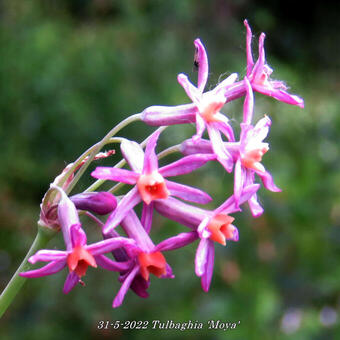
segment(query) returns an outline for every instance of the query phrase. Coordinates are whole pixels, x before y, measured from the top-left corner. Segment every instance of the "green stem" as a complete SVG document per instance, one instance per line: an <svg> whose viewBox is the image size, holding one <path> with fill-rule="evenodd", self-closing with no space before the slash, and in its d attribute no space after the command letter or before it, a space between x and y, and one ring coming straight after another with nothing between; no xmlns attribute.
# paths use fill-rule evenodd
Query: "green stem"
<svg viewBox="0 0 340 340"><path fill-rule="evenodd" d="M157 155L158 159L161 159L171 154L178 152L180 152L180 145L175 145L173 146L172 146L164 150L158 154Z"/></svg>
<svg viewBox="0 0 340 340"><path fill-rule="evenodd" d="M130 116L121 122L112 129L107 134L100 142L95 145L91 153L86 161L78 171L69 185L66 191L67 194L71 192L73 188L91 163L95 156L101 149L109 140L112 137L116 134L122 129L131 123L137 121L141 119L141 114L139 113L140 114L135 114Z"/></svg>
<svg viewBox="0 0 340 340"><path fill-rule="evenodd" d="M53 229L49 230L46 228L38 227L38 231L34 241L24 259L19 267L3 291L0 297L0 318L1 318L25 282L26 278L19 276L19 273L29 270L32 266L28 261L27 263L28 258L38 251L40 249L44 248L50 240L56 233Z"/></svg>
<svg viewBox="0 0 340 340"><path fill-rule="evenodd" d="M173 146L168 148L164 150L158 154L157 155L158 160L159 160L171 154L178 152L180 152L180 145L175 145ZM108 192L112 193L113 194L125 185L126 184L121 182L119 183L118 183L109 189ZM104 181L103 179L102 181Z"/></svg>
<svg viewBox="0 0 340 340"><path fill-rule="evenodd" d="M66 190L66 193L69 194L91 162L95 156L104 145L111 142L122 142L117 140L121 138L110 138L118 133L118 132L132 122L137 121L141 119L141 114L139 113L131 116L127 118L121 122L107 133L107 135L99 142L95 144L88 149L79 156L77 160L73 162L71 166L68 169L62 176L56 184L61 187L62 187L69 177L74 173L76 169L79 165L85 158L89 156L89 157L78 172ZM54 190L49 189L43 198L42 205L46 205L47 201L53 201L56 194Z"/></svg>
<svg viewBox="0 0 340 340"><path fill-rule="evenodd" d="M107 180L101 179L97 179L92 185L87 188L84 192L90 192L94 191L106 181ZM121 161L117 163L114 167L115 168L119 168L123 167L126 163L126 161L125 160L121 160Z"/></svg>
<svg viewBox="0 0 340 340"><path fill-rule="evenodd" d="M104 183L107 181L103 179L98 179L83 192L90 192L94 191ZM112 167L117 168L122 168L126 163L127 162L123 159L115 165ZM144 141L140 143L140 145L143 149L145 147L148 141L151 136L148 136ZM109 192L113 193L121 187L120 184L117 184L117 185L110 189ZM163 131L167 128L167 126L163 126L157 129L162 132ZM109 141L110 142L115 142L112 137ZM179 149L177 150L176 148L176 151L179 151ZM117 139L121 139L123 138L119 138Z"/></svg>
<svg viewBox="0 0 340 340"><path fill-rule="evenodd" d="M121 182L116 184L107 191L113 194L121 188L126 184Z"/></svg>

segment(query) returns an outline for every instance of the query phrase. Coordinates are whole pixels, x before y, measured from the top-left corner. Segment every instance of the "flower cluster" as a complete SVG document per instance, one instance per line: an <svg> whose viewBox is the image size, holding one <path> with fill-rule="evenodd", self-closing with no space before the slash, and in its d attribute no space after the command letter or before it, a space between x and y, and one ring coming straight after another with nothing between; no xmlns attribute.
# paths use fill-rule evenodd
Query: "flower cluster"
<svg viewBox="0 0 340 340"><path fill-rule="evenodd" d="M266 189L276 192L281 191L274 183L272 176L261 163L262 158L269 150L269 144L264 141L269 132L271 121L267 115L254 123L254 90L286 103L303 107L303 99L288 93L284 82L270 79L272 71L265 59L264 43L265 33L260 34L258 58L254 63L251 49L252 33L245 19L247 64L245 77L239 81L237 73L233 73L211 90L205 92L209 71L207 53L200 39L195 40L195 63L198 73L197 85L192 84L185 74L179 74L177 80L193 103L174 106L150 106L138 115L138 119L149 125L160 127L147 138L145 145L123 138L113 138L110 134L76 162L70 165L58 176L45 196L41 207L40 226L62 230L66 250L40 250L28 259L31 265L39 261L48 262L44 267L20 273L24 277L34 278L53 274L68 266L68 272L63 290L66 294L78 283L84 285L82 280L89 266L102 268L117 273L121 286L113 302L113 308L121 305L128 290L132 290L141 297L147 297L151 274L159 278L173 278L174 274L166 259L166 252L181 248L198 240L194 266L196 275L200 277L203 290L208 291L211 283L214 264L214 248L216 243L224 245L229 241L237 242L240 238L233 214L240 211L243 204L247 203L254 217L261 215L264 211L257 198L257 193L261 182ZM230 196L213 211L198 206L212 201L211 197L203 190L172 181L171 177L192 173L209 162L219 162L228 173L233 173L234 189ZM164 166L159 167L160 154L156 153L157 143L165 126L194 123L196 127L196 133L178 145L165 150L164 155L174 150L181 153L180 159ZM75 183L93 160L109 156L115 152L99 153L98 148L110 142L119 142L124 160L113 167L96 167L90 175L98 180L84 192L73 195L68 195ZM156 245L151 241L154 211L188 228L181 233L168 238ZM240 119L240 135L236 137L229 118L220 111L228 102L244 96L243 115ZM86 234L79 219L79 213L87 215L97 223L100 230L101 240L88 245ZM107 192L93 192L103 181L112 181L121 183ZM131 189L124 195L115 197L113 193L118 187L127 184ZM134 208L141 203L142 207L140 217ZM209 139L202 138L206 129ZM96 215L106 216L104 221ZM126 163L130 168L121 168Z"/></svg>

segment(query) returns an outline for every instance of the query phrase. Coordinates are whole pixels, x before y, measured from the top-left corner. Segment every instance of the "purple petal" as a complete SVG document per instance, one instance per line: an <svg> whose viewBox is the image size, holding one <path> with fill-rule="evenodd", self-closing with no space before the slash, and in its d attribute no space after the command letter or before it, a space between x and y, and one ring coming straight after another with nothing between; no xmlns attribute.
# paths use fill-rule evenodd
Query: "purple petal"
<svg viewBox="0 0 340 340"><path fill-rule="evenodd" d="M58 190L61 195L60 201L58 205L58 218L62 231L67 250L70 250L72 247L70 236L70 227L73 225L80 225L78 213L76 208L74 204L62 189L56 186L52 185L51 184L51 188Z"/></svg>
<svg viewBox="0 0 340 340"><path fill-rule="evenodd" d="M224 93L225 99L226 99L226 103L244 96L245 94L244 82L243 81L239 81L229 86Z"/></svg>
<svg viewBox="0 0 340 340"><path fill-rule="evenodd" d="M251 125L245 124L246 123L241 123L240 125L241 129L240 136L240 145L239 149L240 153L244 152L245 149L247 145L248 141L250 137L249 136L253 130L255 128Z"/></svg>
<svg viewBox="0 0 340 340"><path fill-rule="evenodd" d="M234 229L232 238L229 240L235 241L233 242L238 242L239 240L239 232L237 228L237 227L234 226Z"/></svg>
<svg viewBox="0 0 340 340"><path fill-rule="evenodd" d="M32 264L34 264L39 261L47 262L61 260L66 258L68 254L68 253L64 251L54 250L39 250L39 251L29 258L28 261L29 262Z"/></svg>
<svg viewBox="0 0 340 340"><path fill-rule="evenodd" d="M224 115L220 113L218 113L214 116L220 121L213 123L212 123L214 127L221 131L228 139L229 142L234 142L235 140L234 133L232 128L229 123L229 119Z"/></svg>
<svg viewBox="0 0 340 340"><path fill-rule="evenodd" d="M252 33L249 25L247 20L244 20L244 24L246 27L247 33L246 38L246 42L247 60L247 77L249 77L252 71L253 66L254 64L252 54L251 44L252 40Z"/></svg>
<svg viewBox="0 0 340 340"><path fill-rule="evenodd" d="M192 229L196 229L197 227L206 216L208 214L204 210L194 206L189 205L183 202L171 197L167 198L169 199L163 200L157 200L155 203L155 208L159 213L165 217L177 222Z"/></svg>
<svg viewBox="0 0 340 340"><path fill-rule="evenodd" d="M134 291L137 295L143 298L147 298L149 295L147 291L148 288L150 284L150 281L146 281L140 274L137 274L133 280L130 286L130 289Z"/></svg>
<svg viewBox="0 0 340 340"><path fill-rule="evenodd" d="M229 198L222 204L216 209L214 211L215 214L221 213L223 212L228 214L233 212L240 211L240 209L238 205L241 205L251 199L252 196L256 193L260 186L259 184L248 184L248 185L244 187L237 206L235 202L234 195Z"/></svg>
<svg viewBox="0 0 340 340"><path fill-rule="evenodd" d="M121 147L121 151L124 158L127 162L133 171L137 173L141 173L142 171L144 159L144 152L140 145L136 142L125 139L124 139L120 147Z"/></svg>
<svg viewBox="0 0 340 340"><path fill-rule="evenodd" d="M244 80L246 91L246 95L244 103L243 114L243 123L248 124L250 125L252 121L254 109L254 97L252 88L247 77L245 77Z"/></svg>
<svg viewBox="0 0 340 340"><path fill-rule="evenodd" d="M209 154L213 153L213 151L212 146L210 141L205 139L202 139L196 143L193 142L192 139L188 139L181 143L180 147L180 151L183 155L202 154ZM226 147L228 151L231 155L233 159L236 159L239 154L240 150L240 142L224 142L224 146Z"/></svg>
<svg viewBox="0 0 340 340"><path fill-rule="evenodd" d="M186 75L181 73L181 74L178 75L177 79L180 84L184 89L188 96L193 102L196 105L198 105L200 101L201 95L201 94L197 88L191 83Z"/></svg>
<svg viewBox="0 0 340 340"><path fill-rule="evenodd" d="M271 121L269 117L265 115L265 116L258 121L252 131L253 136L259 141L263 141L267 136L268 135L271 124Z"/></svg>
<svg viewBox="0 0 340 340"><path fill-rule="evenodd" d="M72 227L71 225L70 231L72 246L73 248L78 246L82 246L86 244L87 240L86 234L80 225L73 225Z"/></svg>
<svg viewBox="0 0 340 340"><path fill-rule="evenodd" d="M155 251L165 251L174 250L180 248L181 248L195 241L198 237L197 232L194 231L192 232L181 233L175 236L169 238L163 241L156 246Z"/></svg>
<svg viewBox="0 0 340 340"><path fill-rule="evenodd" d="M259 217L264 211L262 207L259 203L257 199L257 195L255 193L248 201L249 206L253 217Z"/></svg>
<svg viewBox="0 0 340 340"><path fill-rule="evenodd" d="M145 173L149 174L158 169L158 159L155 150L157 143L157 141L161 132L160 130L156 130L149 138L147 143L146 146L144 160L143 173Z"/></svg>
<svg viewBox="0 0 340 340"><path fill-rule="evenodd" d="M172 269L170 265L166 263L166 273L162 275L161 274L161 278L171 278L171 279L175 277L175 275L173 273Z"/></svg>
<svg viewBox="0 0 340 340"><path fill-rule="evenodd" d="M207 239L211 236L211 232L210 231L207 227L211 219L212 215L212 213L210 216L208 215L204 218L198 226L197 228L197 232L200 238L203 239Z"/></svg>
<svg viewBox="0 0 340 340"><path fill-rule="evenodd" d="M262 181L265 188L273 192L281 192L282 190L276 186L270 173L266 171L264 172L256 171L257 175L258 174Z"/></svg>
<svg viewBox="0 0 340 340"><path fill-rule="evenodd" d="M92 177L101 179L108 180L116 181L128 184L134 184L138 181L139 174L129 170L117 168L109 167L97 167L91 174Z"/></svg>
<svg viewBox="0 0 340 340"><path fill-rule="evenodd" d="M194 143L192 139L188 139L181 143L180 148L180 152L185 155L198 154L209 154L213 153L213 148L212 150L211 142L205 139L200 139L200 140L195 142Z"/></svg>
<svg viewBox="0 0 340 340"><path fill-rule="evenodd" d="M206 125L204 120L198 112L196 114L196 134L192 137L192 141L195 143L199 142L204 132Z"/></svg>
<svg viewBox="0 0 340 340"><path fill-rule="evenodd" d="M166 184L167 187L171 194L172 195L187 201L203 204L205 204L209 203L212 199L209 195L202 191L198 189L194 188L181 184L167 180L165 180Z"/></svg>
<svg viewBox="0 0 340 340"><path fill-rule="evenodd" d="M265 64L265 54L264 45L265 33L261 33L260 37L259 38L259 42L258 46L259 52L258 59L253 69L253 76L255 77L262 74Z"/></svg>
<svg viewBox="0 0 340 340"><path fill-rule="evenodd" d="M304 108L304 100L296 95L292 95L283 90L278 89L270 88L266 86L262 86L256 83L252 84L253 89L263 94L274 98L282 102L287 103L293 105L299 106L300 108Z"/></svg>
<svg viewBox="0 0 340 340"><path fill-rule="evenodd" d="M230 88L238 78L238 74L237 73L233 73L225 79L215 87L212 91L215 93L220 92L218 91L223 91L226 97L226 93L228 96L228 91Z"/></svg>
<svg viewBox="0 0 340 340"><path fill-rule="evenodd" d="M240 204L239 203L239 200L241 196L243 190L243 186L245 178L245 174L242 168L240 158L238 158L235 164L234 173L234 196L236 205Z"/></svg>
<svg viewBox="0 0 340 340"><path fill-rule="evenodd" d="M289 89L288 88L284 82L279 80L270 80L270 84L273 88L283 90L285 91Z"/></svg>
<svg viewBox="0 0 340 340"><path fill-rule="evenodd" d="M141 219L141 223L145 229L148 234L151 230L153 213L154 206L154 202L152 202L148 205L144 203L143 202L143 207Z"/></svg>
<svg viewBox="0 0 340 340"><path fill-rule="evenodd" d="M206 51L203 44L201 43L200 39L196 39L194 42L195 48L196 46L195 60L198 64L198 79L197 83L198 87L198 90L202 93L204 89L207 82L209 69L208 68L208 59Z"/></svg>
<svg viewBox="0 0 340 340"><path fill-rule="evenodd" d="M34 278L41 277L54 274L54 273L58 272L63 269L66 265L66 260L64 259L60 260L54 261L38 269L30 270L32 271L23 272L19 273L20 276L30 278Z"/></svg>
<svg viewBox="0 0 340 340"><path fill-rule="evenodd" d="M220 134L218 130L208 125L207 128L208 128L208 132L212 145L213 150L216 155L218 160L228 172L231 172L233 167L233 160L230 154L225 147L222 139Z"/></svg>
<svg viewBox="0 0 340 340"><path fill-rule="evenodd" d="M112 211L116 208L117 204L117 200L114 195L108 192L84 192L70 197L70 198L75 205L77 209L90 211L100 215L105 215Z"/></svg>
<svg viewBox="0 0 340 340"><path fill-rule="evenodd" d="M108 239L98 242L91 244L93 245L86 246L86 249L94 256L110 252L115 249L123 247L130 248L136 248L135 243L135 241L131 239L123 237L116 237L114 238Z"/></svg>
<svg viewBox="0 0 340 340"><path fill-rule="evenodd" d="M184 157L181 159L165 166L159 169L159 173L164 177L178 176L179 175L187 174L201 167L209 161L216 159L216 156L211 154L195 154L197 155L192 155Z"/></svg>
<svg viewBox="0 0 340 340"><path fill-rule="evenodd" d="M103 228L103 233L108 233L111 229L115 228L133 207L137 205L141 200L141 199L137 186L136 186L131 190L130 190L118 204L116 209L109 217Z"/></svg>
<svg viewBox="0 0 340 340"><path fill-rule="evenodd" d="M67 277L64 284L63 292L64 294L68 294L74 287L79 281L80 283L80 279L78 276L75 272L70 272Z"/></svg>
<svg viewBox="0 0 340 340"><path fill-rule="evenodd" d="M208 252L209 243L209 239L202 238L200 242L197 249L195 259L195 271L196 275L200 277L204 274L206 267Z"/></svg>
<svg viewBox="0 0 340 340"><path fill-rule="evenodd" d="M141 250L145 252L149 252L154 249L154 245L151 239L141 223L141 222L134 210L131 210L121 222L121 226L125 232L131 239L135 240L138 247L135 252L132 247L130 253L128 248L127 250L130 257L134 257L136 252Z"/></svg>
<svg viewBox="0 0 340 340"><path fill-rule="evenodd" d="M113 301L113 308L119 307L122 303L127 292L134 278L137 274L139 270L139 266L135 266L128 275L124 281L118 293Z"/></svg>
<svg viewBox="0 0 340 340"><path fill-rule="evenodd" d="M207 241L209 242L208 246L207 257L204 273L201 278L201 283L202 289L206 292L210 291L209 290L213 272L214 266L214 243L211 241Z"/></svg>
<svg viewBox="0 0 340 340"><path fill-rule="evenodd" d="M256 194L257 190L261 187L260 186L259 184L246 184L248 185L244 187L242 194L240 198L239 204L241 205L249 200L252 196Z"/></svg>
<svg viewBox="0 0 340 340"><path fill-rule="evenodd" d="M131 261L126 261L122 262L114 261L110 259L103 255L96 255L95 258L97 265L98 265L107 270L114 271L125 271L130 269L133 262Z"/></svg>
<svg viewBox="0 0 340 340"><path fill-rule="evenodd" d="M191 103L191 104L180 105L176 106L153 106L149 107L142 112L142 121L149 125L154 126L164 126L171 125L184 124L195 123L195 117L197 112L197 108L195 104Z"/></svg>

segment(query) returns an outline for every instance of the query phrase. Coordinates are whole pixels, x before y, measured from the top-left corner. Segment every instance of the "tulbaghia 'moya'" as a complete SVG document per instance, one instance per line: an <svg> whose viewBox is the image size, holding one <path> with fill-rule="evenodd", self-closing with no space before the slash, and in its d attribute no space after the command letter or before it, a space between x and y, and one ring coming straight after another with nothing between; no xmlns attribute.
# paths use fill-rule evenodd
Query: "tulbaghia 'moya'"
<svg viewBox="0 0 340 340"><path fill-rule="evenodd" d="M65 168L53 183L44 198L41 207L40 227L61 229L65 245L65 250L37 249L36 253L27 260L31 263L48 262L45 266L19 273L24 277L34 278L53 274L67 267L68 272L63 291L67 293L79 283L84 286L83 279L88 269L100 268L116 274L121 285L113 300L113 307L120 307L129 289L144 298L148 297L150 282L156 278L175 278L174 273L167 259L167 251L178 251L197 240L197 248L192 268L200 279L203 290L208 292L212 281L215 257L215 248L239 241L241 226L237 215L246 202L255 218L265 211L256 198L261 181L265 188L273 192L280 191L273 179L262 163L262 157L270 157L268 141L264 142L269 132L271 121L266 115L254 123L254 90L286 103L303 107L303 99L286 92L284 82L270 79L272 70L266 62L264 48L264 33L260 34L258 60L254 63L251 49L252 33L245 19L247 72L243 79L239 80L237 74L233 73L209 91L204 91L207 85L209 70L207 53L200 39L195 40L195 64L198 68L197 85L192 84L184 73L179 74L177 79L190 99L190 103L173 106L150 106L141 113L129 117L111 130L103 139L88 150L77 160ZM204 186L204 164L214 162L215 166L223 168L234 176L234 189L232 193L222 191L227 199L214 209L206 209L201 206L210 202L214 199L202 190L168 179L181 175L187 175L199 169L201 182ZM97 166L90 175L97 180L85 191L70 195L77 182L84 174L87 167L94 161L111 155L115 151L99 152L104 145L119 142L124 160L112 166ZM184 136L181 145L173 145L157 155L156 146L162 132L167 125L195 123L197 132L192 136ZM154 233L153 224L154 210L163 217L174 221L188 228L179 234L171 236L156 244L152 241ZM113 136L123 127L136 120L140 120L151 126L163 126L150 135L144 143ZM243 110L235 120L240 122L240 136L235 135L231 121L221 110L228 111L228 103L233 99L244 97ZM88 218L95 222L99 240L87 245L87 237L83 227ZM178 160L159 167L159 159L177 151L181 155ZM96 191L106 180L120 183L107 191ZM118 196L113 195L123 185L133 186L125 194ZM126 162L130 169L122 168ZM141 203L141 210L134 209ZM206 130L209 139L203 137ZM92 232L90 225L86 230ZM85 220L80 222L79 215Z"/></svg>

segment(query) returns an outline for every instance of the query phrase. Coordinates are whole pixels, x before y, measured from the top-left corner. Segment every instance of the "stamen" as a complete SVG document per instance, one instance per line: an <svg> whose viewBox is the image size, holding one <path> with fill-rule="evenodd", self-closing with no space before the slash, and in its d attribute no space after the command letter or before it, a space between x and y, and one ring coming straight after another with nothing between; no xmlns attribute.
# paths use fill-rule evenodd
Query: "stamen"
<svg viewBox="0 0 340 340"><path fill-rule="evenodd" d="M138 256L138 260L140 264L140 272L144 279L147 281L149 280L149 275L150 273L158 277L160 277L165 274L166 274L166 261L162 253L160 252L155 252L149 253L141 252Z"/></svg>
<svg viewBox="0 0 340 340"><path fill-rule="evenodd" d="M234 218L226 214L217 214L219 215L214 216L210 222L207 227L210 231L211 232L210 239L215 242L217 242L223 245L226 245L226 240L235 240L235 230L238 230L231 224L234 220Z"/></svg>
<svg viewBox="0 0 340 340"><path fill-rule="evenodd" d="M137 186L142 199L146 204L150 204L152 200L159 199L163 199L168 198L169 194L170 194L167 188L163 177L158 172L154 172L150 174L142 174L139 178L137 182Z"/></svg>
<svg viewBox="0 0 340 340"><path fill-rule="evenodd" d="M89 265L96 268L97 266L96 262L92 254L83 247L79 246L80 247L75 247L72 252L68 255L67 260L67 264L71 273L74 271L80 278L86 274L87 269Z"/></svg>

